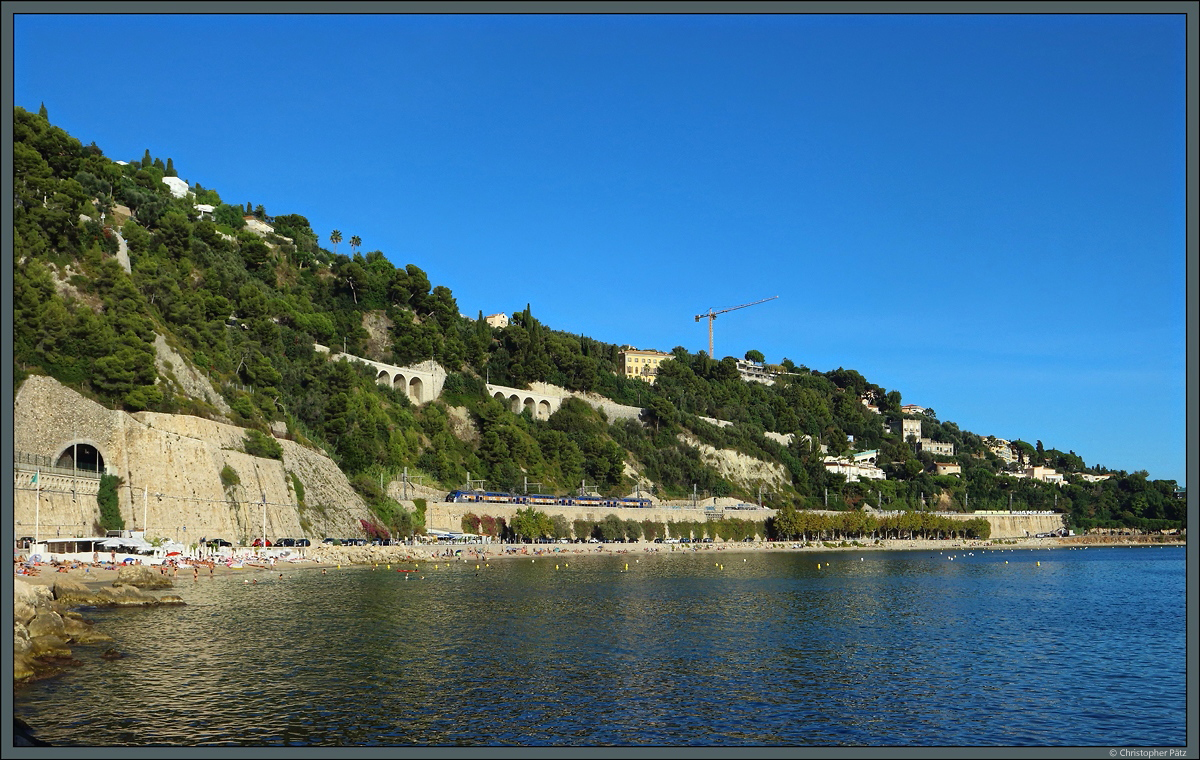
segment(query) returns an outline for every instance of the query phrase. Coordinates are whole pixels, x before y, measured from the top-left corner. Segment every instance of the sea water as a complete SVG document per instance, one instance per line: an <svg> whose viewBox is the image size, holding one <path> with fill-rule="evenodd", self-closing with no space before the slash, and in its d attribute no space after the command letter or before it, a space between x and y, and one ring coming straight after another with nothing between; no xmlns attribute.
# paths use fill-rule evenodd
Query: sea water
<svg viewBox="0 0 1200 760"><path fill-rule="evenodd" d="M603 556L565 553L528 558L387 565L263 572L176 581L187 607L84 611L126 657L101 661L102 646L73 650L83 664L59 677L16 689L14 712L54 745L305 746L481 745L609 746L1181 746L1185 744L1185 549L1152 547L1038 550L962 549L892 552L638 552Z"/></svg>

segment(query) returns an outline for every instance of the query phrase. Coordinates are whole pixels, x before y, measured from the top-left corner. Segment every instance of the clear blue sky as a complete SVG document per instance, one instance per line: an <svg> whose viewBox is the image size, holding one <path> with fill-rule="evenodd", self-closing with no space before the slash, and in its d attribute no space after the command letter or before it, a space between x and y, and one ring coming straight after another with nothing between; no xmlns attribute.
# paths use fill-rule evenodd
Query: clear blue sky
<svg viewBox="0 0 1200 760"><path fill-rule="evenodd" d="M16 16L14 102L32 111L44 102L54 123L117 160L172 156L181 177L217 189L227 202L263 204L270 214L303 213L324 240L335 227L401 266L412 262L454 292L462 314L531 309L548 326L638 348L706 350L707 330L693 315L776 295L780 299L717 318L715 355L740 357L749 349L824 371L843 366L973 432L1075 451L1089 463L1185 482L1185 33L1183 16L555 15L142 16Z"/></svg>

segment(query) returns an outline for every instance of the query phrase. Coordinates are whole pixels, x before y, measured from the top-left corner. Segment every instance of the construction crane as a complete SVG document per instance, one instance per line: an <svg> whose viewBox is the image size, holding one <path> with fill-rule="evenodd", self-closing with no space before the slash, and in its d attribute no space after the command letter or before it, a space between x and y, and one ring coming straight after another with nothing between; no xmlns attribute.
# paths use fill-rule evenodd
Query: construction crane
<svg viewBox="0 0 1200 760"><path fill-rule="evenodd" d="M733 307L714 311L711 307L707 312L695 316L695 321L698 322L703 318L708 318L709 358L715 358L713 352L713 329L712 324L717 315L755 305L776 299L778 295L765 299Z"/></svg>

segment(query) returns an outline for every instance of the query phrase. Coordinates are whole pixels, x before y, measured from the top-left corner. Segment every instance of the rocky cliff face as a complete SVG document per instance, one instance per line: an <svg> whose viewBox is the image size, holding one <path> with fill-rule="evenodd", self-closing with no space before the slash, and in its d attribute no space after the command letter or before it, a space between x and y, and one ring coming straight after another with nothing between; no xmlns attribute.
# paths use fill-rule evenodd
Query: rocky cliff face
<svg viewBox="0 0 1200 760"><path fill-rule="evenodd" d="M732 483L752 493L760 484L776 490L791 482L787 472L782 465L764 462L731 449L717 449L686 433L680 433L680 440L698 449L704 462Z"/></svg>
<svg viewBox="0 0 1200 760"><path fill-rule="evenodd" d="M204 537L217 537L244 543L261 533L265 514L267 538L360 534L358 520L369 516L365 505L332 459L289 440L281 440L283 461L243 454L244 428L191 416L145 412L134 414L110 410L45 376L32 376L23 383L14 402L14 449L20 454L37 455L55 460L74 443L95 447L107 469L125 480L119 491L121 511L128 529L145 529L149 538L164 537L190 544ZM37 489L32 485L33 466L19 465L15 475L14 517L19 535L32 535L35 518L40 522L40 536L92 535L99 516L94 480L79 483L91 486L90 494L70 487L70 474L57 476L56 486ZM238 481L227 486L220 476L227 465ZM293 487L293 475L304 488L304 504L300 503Z"/></svg>

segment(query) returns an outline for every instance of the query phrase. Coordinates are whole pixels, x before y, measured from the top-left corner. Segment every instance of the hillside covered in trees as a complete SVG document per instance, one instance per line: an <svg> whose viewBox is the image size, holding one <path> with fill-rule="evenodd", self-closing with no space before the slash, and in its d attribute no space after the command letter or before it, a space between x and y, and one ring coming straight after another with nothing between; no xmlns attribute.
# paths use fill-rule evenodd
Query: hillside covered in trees
<svg viewBox="0 0 1200 760"><path fill-rule="evenodd" d="M111 407L222 418L263 434L285 427L287 437L330 454L385 523L409 519L378 487L404 470L448 489L482 478L490 490L519 490L527 479L544 492L566 493L585 483L598 493L628 495L638 483L661 498L684 498L693 492L758 501L756 483L729 479L705 462L695 442L742 453L783 469L787 481L767 489L762 498L769 507L851 509L1059 509L1077 527L1175 528L1183 525L1186 509L1173 481L1150 481L1145 472L1123 473L1094 484L1077 477L1091 470L1080 455L1017 441L1021 465L1045 464L1067 475L1063 487L1015 476L981 436L929 415L922 419L924 437L953 444L962 475L935 475L934 457L901 438L901 393L872 384L850 368L821 372L783 360L786 371L773 385L742 381L732 356L719 360L677 347L652 386L619 373L619 346L542 325L526 304L503 330L490 327L481 315L464 317L449 287L434 285L414 262L399 266L352 235L343 254L341 231L316 232L299 208L272 214L261 204L235 202L195 183L179 198L162 179L180 176L173 160L146 153L138 160L118 162L51 125L46 114L14 109L14 385L32 373L44 373ZM485 392L484 380L522 388L537 380L646 409L641 420L611 421L584 401L568 400L546 421L513 412ZM434 359L449 373L440 399L417 406L402 392L378 385L365 364L329 360L313 343L400 366ZM205 375L221 395L228 411L186 393L174 373L156 370L156 335ZM821 445L832 455L875 448L888 480L850 483L825 469ZM271 439L248 436L269 457ZM764 433L794 434L787 446ZM701 417L729 420L731 427L715 427ZM129 270L118 260L125 242Z"/></svg>

